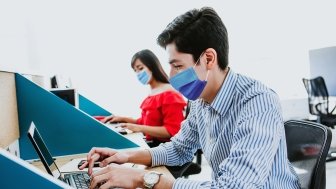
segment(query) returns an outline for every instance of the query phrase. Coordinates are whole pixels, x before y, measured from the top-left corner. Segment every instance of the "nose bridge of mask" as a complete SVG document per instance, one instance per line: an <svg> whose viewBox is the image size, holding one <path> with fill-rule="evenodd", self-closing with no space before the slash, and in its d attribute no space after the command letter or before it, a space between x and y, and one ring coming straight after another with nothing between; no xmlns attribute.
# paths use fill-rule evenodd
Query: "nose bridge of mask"
<svg viewBox="0 0 336 189"><path fill-rule="evenodd" d="M194 67L191 67L179 73L172 77L171 76L170 82L173 86L175 89L179 89L182 86L186 84L194 81L198 79L198 78L193 68Z"/></svg>

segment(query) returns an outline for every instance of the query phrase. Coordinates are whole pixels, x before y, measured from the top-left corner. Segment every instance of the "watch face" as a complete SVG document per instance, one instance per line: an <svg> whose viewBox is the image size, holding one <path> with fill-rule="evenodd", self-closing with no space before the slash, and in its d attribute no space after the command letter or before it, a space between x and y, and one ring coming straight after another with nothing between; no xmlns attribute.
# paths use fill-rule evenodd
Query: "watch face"
<svg viewBox="0 0 336 189"><path fill-rule="evenodd" d="M156 173L150 172L146 174L145 173L144 179L147 184L152 185L156 184L157 183L159 179L159 175Z"/></svg>

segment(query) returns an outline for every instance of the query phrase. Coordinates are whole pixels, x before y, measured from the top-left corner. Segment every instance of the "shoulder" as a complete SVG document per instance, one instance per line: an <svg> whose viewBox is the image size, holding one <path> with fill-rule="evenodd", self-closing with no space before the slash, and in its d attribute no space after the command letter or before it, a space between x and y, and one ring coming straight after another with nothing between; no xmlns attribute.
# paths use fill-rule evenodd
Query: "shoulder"
<svg viewBox="0 0 336 189"><path fill-rule="evenodd" d="M237 96L238 100L242 106L248 109L254 109L253 113L254 112L256 112L261 111L261 112L272 109L277 109L275 110L281 111L280 101L278 96L275 91L274 91L259 81L242 75L238 74L238 76L236 88Z"/></svg>
<svg viewBox="0 0 336 189"><path fill-rule="evenodd" d="M161 95L161 99L163 104L182 104L186 105L186 102L181 94L176 91L172 90L168 90L160 94Z"/></svg>
<svg viewBox="0 0 336 189"><path fill-rule="evenodd" d="M269 88L265 85L259 81L255 79L253 79L249 77L238 74L237 73L238 77L236 86L236 90L239 96L241 96L242 100L249 100L257 96L269 96L273 98L278 98L276 92Z"/></svg>
<svg viewBox="0 0 336 189"><path fill-rule="evenodd" d="M182 106L184 106L186 105L186 101L183 99L182 95L175 91L170 91L170 90L158 94L149 96L145 98L141 105L141 108L144 109L151 107L152 108L157 108L162 106L163 105L176 104L176 105L178 104Z"/></svg>

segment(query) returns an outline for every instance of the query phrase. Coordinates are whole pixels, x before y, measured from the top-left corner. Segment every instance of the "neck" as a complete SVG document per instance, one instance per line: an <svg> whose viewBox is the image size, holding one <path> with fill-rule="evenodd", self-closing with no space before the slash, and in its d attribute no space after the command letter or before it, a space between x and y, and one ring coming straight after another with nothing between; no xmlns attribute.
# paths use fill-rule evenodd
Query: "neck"
<svg viewBox="0 0 336 189"><path fill-rule="evenodd" d="M209 74L212 74L211 79L211 86L206 86L209 87L211 88L208 88L207 92L202 98L204 101L210 104L212 103L221 87L225 80L229 70L228 66L225 70L221 71L223 70L216 71ZM209 76L210 78L210 75Z"/></svg>
<svg viewBox="0 0 336 189"><path fill-rule="evenodd" d="M151 90L153 90L159 87L160 87L160 85L164 84L160 82L155 80L152 80L149 84Z"/></svg>
<svg viewBox="0 0 336 189"><path fill-rule="evenodd" d="M169 90L172 90L172 88L170 84L166 83L158 82L159 81L154 81L150 83L150 86L151 90L150 94L153 95Z"/></svg>

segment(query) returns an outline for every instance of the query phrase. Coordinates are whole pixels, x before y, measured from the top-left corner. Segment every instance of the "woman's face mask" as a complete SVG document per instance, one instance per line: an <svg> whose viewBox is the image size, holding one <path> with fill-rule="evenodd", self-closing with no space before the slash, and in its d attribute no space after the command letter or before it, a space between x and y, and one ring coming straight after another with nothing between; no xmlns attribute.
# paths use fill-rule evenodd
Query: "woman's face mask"
<svg viewBox="0 0 336 189"><path fill-rule="evenodd" d="M181 72L170 78L169 83L184 96L188 99L191 100L195 100L200 96L204 89L207 83L207 81L208 73L206 79L203 81L200 80L197 75L194 69L194 68L197 64L199 62L200 58L196 61L196 62L194 66L187 69ZM202 53L200 57L204 54Z"/></svg>
<svg viewBox="0 0 336 189"><path fill-rule="evenodd" d="M145 69L137 73L137 77L140 82L144 85L148 84L149 80L150 80L150 76L149 75L146 71Z"/></svg>

